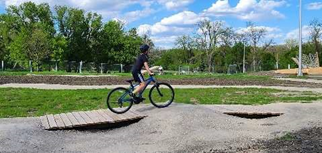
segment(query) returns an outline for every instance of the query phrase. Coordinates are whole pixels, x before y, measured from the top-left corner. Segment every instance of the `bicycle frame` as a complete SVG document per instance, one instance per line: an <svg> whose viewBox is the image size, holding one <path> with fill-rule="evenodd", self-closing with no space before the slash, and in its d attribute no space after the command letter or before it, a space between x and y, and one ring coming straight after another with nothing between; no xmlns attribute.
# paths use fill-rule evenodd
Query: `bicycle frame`
<svg viewBox="0 0 322 153"><path fill-rule="evenodd" d="M145 84L145 85L141 92L138 94L138 95L140 98L147 87L149 85L150 85L151 82L156 83L157 82L155 78L152 76L151 75L148 79L144 80ZM130 83L131 84L129 88L129 91L132 91L130 92L134 91L135 87L139 86L139 84L137 83L133 85L134 84Z"/></svg>

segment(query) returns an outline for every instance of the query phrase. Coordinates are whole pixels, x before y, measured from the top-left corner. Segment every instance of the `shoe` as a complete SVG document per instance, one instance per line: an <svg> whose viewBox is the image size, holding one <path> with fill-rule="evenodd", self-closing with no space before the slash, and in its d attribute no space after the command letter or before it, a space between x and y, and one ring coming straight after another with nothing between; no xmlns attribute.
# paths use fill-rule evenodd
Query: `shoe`
<svg viewBox="0 0 322 153"><path fill-rule="evenodd" d="M135 104L139 104L141 102L141 98L139 97L133 97L133 101Z"/></svg>

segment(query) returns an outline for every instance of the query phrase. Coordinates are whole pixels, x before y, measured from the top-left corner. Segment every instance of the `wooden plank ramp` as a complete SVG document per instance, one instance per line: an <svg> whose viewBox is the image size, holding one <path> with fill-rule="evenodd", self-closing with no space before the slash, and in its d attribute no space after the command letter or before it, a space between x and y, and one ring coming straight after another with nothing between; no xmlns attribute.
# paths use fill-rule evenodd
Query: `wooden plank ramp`
<svg viewBox="0 0 322 153"><path fill-rule="evenodd" d="M57 114L53 115L53 114L42 116L40 118L43 128L47 130L57 130L70 129L84 127L82 128L87 127L92 126L90 127L109 125L125 122L138 120L143 118L147 116L143 115L136 111L134 111L130 110L123 114L117 114L113 113L108 110L100 109L102 110L85 111Z"/></svg>

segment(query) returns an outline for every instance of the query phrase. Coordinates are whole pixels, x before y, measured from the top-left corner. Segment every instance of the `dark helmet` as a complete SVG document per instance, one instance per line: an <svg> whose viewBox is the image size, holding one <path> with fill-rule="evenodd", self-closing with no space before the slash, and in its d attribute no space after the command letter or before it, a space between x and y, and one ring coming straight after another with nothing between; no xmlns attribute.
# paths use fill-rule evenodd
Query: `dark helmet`
<svg viewBox="0 0 322 153"><path fill-rule="evenodd" d="M149 47L149 46L145 44L140 46L141 53L143 53L147 51L148 51Z"/></svg>

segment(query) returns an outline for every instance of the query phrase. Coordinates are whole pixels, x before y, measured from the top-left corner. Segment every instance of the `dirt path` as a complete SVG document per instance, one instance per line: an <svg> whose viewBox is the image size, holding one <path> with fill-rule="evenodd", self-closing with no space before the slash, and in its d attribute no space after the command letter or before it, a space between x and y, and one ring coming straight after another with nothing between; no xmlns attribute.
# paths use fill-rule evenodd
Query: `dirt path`
<svg viewBox="0 0 322 153"><path fill-rule="evenodd" d="M303 79L289 78L275 78L275 80L286 81L300 82L304 83L302 82L307 83L313 83L322 84L322 80L312 79Z"/></svg>
<svg viewBox="0 0 322 153"><path fill-rule="evenodd" d="M284 135L289 132L296 131L305 128L322 126L322 103L311 103L309 104L272 104L261 106L219 105L209 106L174 104L167 108L162 109L158 109L149 105L137 105L133 108L142 113L148 115L148 117L136 123L127 126L114 129L96 130L87 130L79 131L75 130L61 131L46 131L41 128L39 118L24 118L0 119L0 152L109 152L113 153L118 152L206 152L216 149L226 149L247 146L254 144L259 140L267 140ZM271 111L285 113L281 116L257 120L253 120L230 116L222 113L225 111Z"/></svg>

